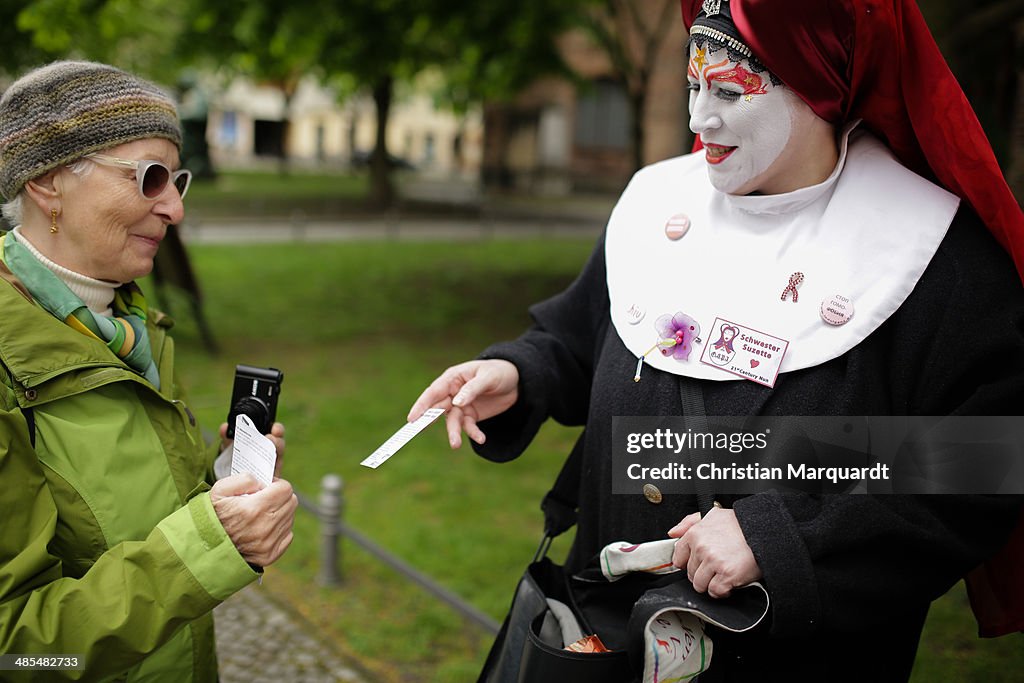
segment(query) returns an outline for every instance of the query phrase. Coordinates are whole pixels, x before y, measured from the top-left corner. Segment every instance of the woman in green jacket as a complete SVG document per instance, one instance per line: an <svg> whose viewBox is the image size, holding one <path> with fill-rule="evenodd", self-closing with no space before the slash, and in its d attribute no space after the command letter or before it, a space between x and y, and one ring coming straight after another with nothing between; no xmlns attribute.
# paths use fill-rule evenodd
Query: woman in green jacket
<svg viewBox="0 0 1024 683"><path fill-rule="evenodd" d="M263 489L249 474L226 477L213 484L212 463L217 444L208 448L176 382L169 320L149 310L134 280L148 274L168 225L181 222L190 173L178 168L181 133L174 104L158 87L108 65L85 62L58 62L25 74L0 97L0 192L8 200L3 213L16 228L0 241L0 422L0 654L63 658L64 671L40 670L29 665L0 673L3 680L64 677L83 680L216 681L217 674L211 609L250 582L288 548L297 501L288 482L278 479ZM275 424L272 437L281 455L283 427Z"/></svg>

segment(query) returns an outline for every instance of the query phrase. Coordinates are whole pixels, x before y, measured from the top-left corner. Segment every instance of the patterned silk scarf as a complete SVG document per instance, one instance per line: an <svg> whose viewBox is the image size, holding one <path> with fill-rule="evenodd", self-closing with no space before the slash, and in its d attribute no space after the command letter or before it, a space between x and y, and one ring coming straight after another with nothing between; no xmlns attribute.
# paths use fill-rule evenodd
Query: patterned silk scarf
<svg viewBox="0 0 1024 683"><path fill-rule="evenodd" d="M3 250L3 259L9 268L21 281L40 305L58 319L85 335L103 342L115 355L159 389L160 385L159 373L153 361L146 326L147 309L144 295L133 281L116 288L112 305L113 317L94 314L54 273L36 259L26 247L17 241L14 233L9 233L0 238Z"/></svg>

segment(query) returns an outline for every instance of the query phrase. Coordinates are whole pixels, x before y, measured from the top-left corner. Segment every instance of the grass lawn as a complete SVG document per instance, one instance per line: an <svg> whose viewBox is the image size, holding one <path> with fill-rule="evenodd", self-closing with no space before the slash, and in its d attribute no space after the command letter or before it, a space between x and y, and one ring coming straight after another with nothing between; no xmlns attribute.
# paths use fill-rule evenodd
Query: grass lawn
<svg viewBox="0 0 1024 683"><path fill-rule="evenodd" d="M174 295L167 302L181 320L176 330L180 377L190 389L194 409L210 429L225 418L235 362L275 366L286 372L279 418L288 425L288 452L283 474L304 493L315 498L324 473L339 473L345 482L347 522L498 619L502 618L518 576L538 544L542 519L538 508L578 430L548 424L524 458L500 466L478 459L468 450L450 452L441 425L434 425L376 472L357 464L399 427L416 395L447 365L470 358L490 342L515 336L527 324L526 305L561 290L575 275L591 250L589 241L537 241L445 244L400 242L192 247L192 257L207 297L206 311L223 349L217 358L204 353L184 302ZM279 564L269 569L263 589L291 603L343 651L361 660L375 681L473 682L490 641L439 602L348 542L343 548L344 587L328 590L315 585L320 532L310 514L299 512L294 545ZM1021 638L978 641L962 592L956 589L939 602L928 624L914 680L1017 681L1024 664ZM568 547L564 540L556 549L556 558Z"/></svg>
<svg viewBox="0 0 1024 683"><path fill-rule="evenodd" d="M486 343L515 336L528 323L527 304L561 290L575 275L592 247L588 241L466 244L373 243L194 247L191 255L207 296L206 310L223 348L219 358L203 353L183 302L172 298L169 303L182 320L176 329L182 378L203 424L214 426L225 418L235 362L277 366L286 373L279 417L290 429L284 475L306 494L315 497L323 474L337 472L345 480L346 521L500 620L519 574L538 543L542 524L539 506L577 432L551 425L528 456L508 465L489 464L466 450L452 453L438 423L376 472L357 464L404 423L406 411L418 394L445 366L473 357ZM270 569L263 588L279 594L374 670L373 680L470 681L490 643L440 602L404 580L352 544L343 546L346 587L338 591L315 588L320 532L311 516L301 512L295 542L283 561Z"/></svg>

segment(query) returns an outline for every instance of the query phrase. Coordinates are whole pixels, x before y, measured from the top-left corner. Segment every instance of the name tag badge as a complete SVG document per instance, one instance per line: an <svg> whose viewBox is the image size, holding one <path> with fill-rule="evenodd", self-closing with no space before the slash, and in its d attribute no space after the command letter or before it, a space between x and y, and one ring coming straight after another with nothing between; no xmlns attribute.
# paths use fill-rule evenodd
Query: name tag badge
<svg viewBox="0 0 1024 683"><path fill-rule="evenodd" d="M783 358L788 348L789 341L720 318L716 318L708 338L710 343L706 344L701 357L701 362L768 387L774 387Z"/></svg>

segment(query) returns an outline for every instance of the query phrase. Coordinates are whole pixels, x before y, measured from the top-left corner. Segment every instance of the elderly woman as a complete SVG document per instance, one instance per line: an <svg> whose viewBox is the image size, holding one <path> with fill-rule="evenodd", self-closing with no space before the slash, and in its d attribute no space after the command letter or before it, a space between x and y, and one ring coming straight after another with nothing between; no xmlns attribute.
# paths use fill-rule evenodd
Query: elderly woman
<svg viewBox="0 0 1024 683"><path fill-rule="evenodd" d="M16 227L0 239L0 507L0 653L32 655L74 655L78 670L62 673L91 680L216 681L212 608L257 578L289 546L296 499L288 482L278 479L264 489L249 475L228 476L210 486L216 443L208 448L176 380L169 319L148 307L134 280L148 274L168 225L181 222L190 173L178 168L181 134L174 103L156 86L111 66L85 62L57 62L23 75L0 98L0 191L9 200L3 212ZM275 446L283 450L283 426L274 425Z"/></svg>
<svg viewBox="0 0 1024 683"><path fill-rule="evenodd" d="M1022 264L1024 223L974 115L935 46L915 5L908 0L696 0L682 3L687 25L691 128L703 142L703 152L652 165L636 174L611 216L606 234L578 279L567 291L530 309L535 325L516 341L490 347L480 359L449 368L416 400L410 419L432 405L450 409L446 417L451 446L459 447L463 429L480 455L499 462L519 456L546 418L586 427L581 443L578 529L566 568L580 571L607 543L675 538L673 561L700 591L719 598L750 582L761 581L772 599L768 619L750 633L728 634L709 627L715 649L705 681L906 681L929 603L1006 542L1021 505L1014 497L819 495L770 491L743 496L711 490L716 506L704 505L705 492L663 495L652 485L614 496L612 417L680 415L1011 415L1024 413L1024 297L1014 265L997 240ZM710 348L726 326L785 351L771 362L759 354L730 365L742 348Z"/></svg>

